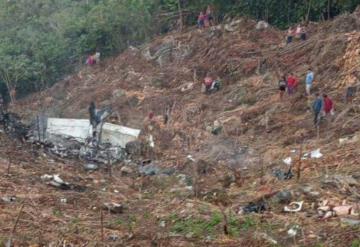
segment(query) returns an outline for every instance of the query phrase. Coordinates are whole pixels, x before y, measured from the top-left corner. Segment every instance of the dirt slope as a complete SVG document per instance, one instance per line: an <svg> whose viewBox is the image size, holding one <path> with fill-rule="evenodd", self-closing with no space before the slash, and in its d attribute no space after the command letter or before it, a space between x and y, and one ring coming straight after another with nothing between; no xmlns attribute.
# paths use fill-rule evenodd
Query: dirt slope
<svg viewBox="0 0 360 247"><path fill-rule="evenodd" d="M350 227L340 222L341 217L332 217L328 220L319 219L316 208L326 198L332 206L340 205L345 198L346 204L359 205L360 175L359 170L359 95L346 105L343 99L347 86L353 85L360 76L360 12L341 16L330 22L309 25L309 39L305 42L297 41L287 46L284 43L284 33L271 27L265 30L255 30L255 21L240 19L225 25L205 30L190 29L183 33L173 33L158 38L140 48L131 47L118 57L104 61L100 66L87 67L48 90L18 102L12 109L28 119L41 112L53 117L87 118L87 106L93 99L99 106L111 105L120 118L114 121L131 127L144 128L144 120L151 110L156 114L157 126L155 132L155 163L161 167L175 167L175 176L136 177L136 176L121 176L120 166L115 167L111 178L102 170L89 174L74 162L55 159L54 164L49 164L49 157L43 158L26 147L27 152L7 154L0 166L5 172L7 168L7 157L17 157L12 162L17 166L1 181L3 188L10 188L11 193L19 198L31 198L24 210L27 214L22 217L16 234L18 243L38 243L40 245L51 242L95 246L95 243L105 242L116 246L273 246L275 240L279 246L351 246L360 236L359 228ZM316 75L315 91L326 92L336 102L336 119L323 121L318 132L313 126L311 112L308 110L313 99L304 97L304 81L306 70L311 65ZM58 173L70 181L89 188L85 192L62 192L42 184L38 177L46 173ZM278 100L277 82L280 75L292 71L301 79L301 85L294 96ZM101 241L98 206L107 201L120 201L128 206L124 214L114 217L106 211L104 218L105 240ZM301 180L280 181L271 175L274 168L286 169L282 160L292 155L294 167L300 167ZM272 196L280 191L289 190L294 201L304 201L304 209L300 213L288 214L281 212L284 206ZM201 94L201 81L208 71L221 77L223 83L221 91L211 95ZM265 197L270 207L264 214L237 215L240 207ZM15 222L16 212L11 212L21 206L21 201L2 206L1 222ZM299 159L304 153L320 148L323 157L319 159ZM213 135L208 130L217 119L224 128L220 135ZM163 124L163 112L169 107L172 109L169 124ZM300 229L295 237L289 237L287 231L296 224ZM230 234L227 236L223 234L224 211L228 218L227 226ZM11 142L3 137L2 153L9 153L8 148ZM335 176L343 176L345 182L325 182ZM0 234L7 238L12 228L5 225ZM339 138L354 137L348 144L339 145ZM346 183L345 177L351 175L357 184ZM63 197L69 199L65 205L58 202ZM107 239L115 233L119 238L113 241ZM196 160L195 165L186 158L190 155ZM31 234L38 233L41 238L35 239ZM1 193L9 195L9 189L5 189ZM186 177L192 181L188 183L181 178ZM52 224L46 229L46 221Z"/></svg>

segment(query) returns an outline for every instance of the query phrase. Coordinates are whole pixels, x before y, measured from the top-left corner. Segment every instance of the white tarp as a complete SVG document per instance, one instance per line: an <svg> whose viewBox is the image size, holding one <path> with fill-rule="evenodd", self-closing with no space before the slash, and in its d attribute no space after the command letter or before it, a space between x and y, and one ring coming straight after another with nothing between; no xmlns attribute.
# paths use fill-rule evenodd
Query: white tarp
<svg viewBox="0 0 360 247"><path fill-rule="evenodd" d="M48 138L51 138L51 135L61 135L76 138L79 142L84 142L87 137L90 136L90 132L91 128L89 120L83 119L69 119L51 118L47 118L47 126L46 133ZM126 127L109 123L105 123L103 127L102 134L102 142L108 142L115 146L120 146L124 148L128 142L136 140L140 134L140 130Z"/></svg>

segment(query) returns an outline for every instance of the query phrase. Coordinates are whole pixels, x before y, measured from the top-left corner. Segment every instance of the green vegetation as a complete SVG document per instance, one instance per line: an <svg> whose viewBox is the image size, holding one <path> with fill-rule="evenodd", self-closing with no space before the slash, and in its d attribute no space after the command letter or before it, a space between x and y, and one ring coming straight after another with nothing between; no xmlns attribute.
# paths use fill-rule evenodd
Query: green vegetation
<svg viewBox="0 0 360 247"><path fill-rule="evenodd" d="M226 16L244 15L259 19L264 19L277 26L284 28L291 24L304 20L311 20L315 21L330 18L345 11L352 11L359 4L359 0L257 0L235 0L229 1L215 0L73 0L0 0L0 93L8 99L8 89L17 88L17 97L49 87L85 62L86 56L97 51L101 52L102 56L109 56L120 52L130 45L138 45L151 39L154 35L165 32L179 26L179 19L186 25L195 25L197 14L209 4L213 6L215 19L220 22Z"/></svg>
<svg viewBox="0 0 360 247"><path fill-rule="evenodd" d="M223 227L224 223L223 216L220 212L214 212L209 219L191 217L183 219L178 218L177 214L172 214L168 219L173 223L173 227L171 229L172 232L185 235L189 234L194 237L200 237L213 236L223 234ZM228 217L228 232L230 236L235 237L240 237L241 232L245 232L249 231L255 227L256 223L253 218L249 217L245 217L244 221L237 219L232 213Z"/></svg>
<svg viewBox="0 0 360 247"><path fill-rule="evenodd" d="M351 246L352 247L360 247L360 239L356 239L358 240L353 240Z"/></svg>
<svg viewBox="0 0 360 247"><path fill-rule="evenodd" d="M53 209L52 213L53 213L54 216L58 217L62 217L63 215L63 213L58 209Z"/></svg>

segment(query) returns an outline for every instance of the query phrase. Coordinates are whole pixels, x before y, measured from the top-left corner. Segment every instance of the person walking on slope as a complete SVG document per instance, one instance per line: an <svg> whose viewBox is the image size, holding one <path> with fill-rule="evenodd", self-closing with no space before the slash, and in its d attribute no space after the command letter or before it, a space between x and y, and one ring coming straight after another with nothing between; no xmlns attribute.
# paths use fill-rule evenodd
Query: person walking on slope
<svg viewBox="0 0 360 247"><path fill-rule="evenodd" d="M314 102L313 101L313 106L312 106L314 114L314 125L317 126L319 125L321 114L321 112L323 108L323 100L318 92L317 94L316 92L316 98Z"/></svg>
<svg viewBox="0 0 360 247"><path fill-rule="evenodd" d="M294 31L292 27L290 26L287 32L287 36L286 38L287 44L288 44L292 43L294 34Z"/></svg>
<svg viewBox="0 0 360 247"><path fill-rule="evenodd" d="M324 108L324 110L325 116L330 115L334 115L334 104L332 100L327 96L329 95L323 94Z"/></svg>
<svg viewBox="0 0 360 247"><path fill-rule="evenodd" d="M306 31L305 27L300 24L299 24L296 29L295 35L297 36L295 37L301 40L304 41L306 40Z"/></svg>
<svg viewBox="0 0 360 247"><path fill-rule="evenodd" d="M311 68L309 68L307 73L305 81L306 87L306 95L309 96L310 96L311 92L312 84L313 86L314 77L314 73Z"/></svg>
<svg viewBox="0 0 360 247"><path fill-rule="evenodd" d="M213 26L214 22L213 24L214 18L212 13L212 9L210 5L208 5L206 11L205 18L208 26Z"/></svg>
<svg viewBox="0 0 360 247"><path fill-rule="evenodd" d="M278 83L280 93L279 97L280 95L280 100L282 100L287 87L287 83L285 75L283 75L281 79L280 79Z"/></svg>
<svg viewBox="0 0 360 247"><path fill-rule="evenodd" d="M202 29L203 27L204 29L205 16L203 11L201 11L198 17L198 28Z"/></svg>
<svg viewBox="0 0 360 247"><path fill-rule="evenodd" d="M287 77L287 82L288 94L290 95L294 94L296 88L298 84L298 80L291 72L288 78Z"/></svg>

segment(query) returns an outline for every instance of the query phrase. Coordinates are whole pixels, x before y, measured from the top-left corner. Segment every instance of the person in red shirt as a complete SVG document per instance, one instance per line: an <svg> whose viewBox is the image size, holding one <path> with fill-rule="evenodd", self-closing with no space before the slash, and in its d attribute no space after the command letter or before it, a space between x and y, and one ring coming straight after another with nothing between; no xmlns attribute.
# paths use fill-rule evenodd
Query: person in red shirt
<svg viewBox="0 0 360 247"><path fill-rule="evenodd" d="M87 58L86 63L88 65L94 65L96 62L93 56L91 55Z"/></svg>
<svg viewBox="0 0 360 247"><path fill-rule="evenodd" d="M206 93L208 93L210 90L214 80L213 79L210 74L206 74L208 75L204 78L204 84L206 89Z"/></svg>
<svg viewBox="0 0 360 247"><path fill-rule="evenodd" d="M298 84L298 79L291 73L287 79L288 94L291 95L294 93L296 88Z"/></svg>
<svg viewBox="0 0 360 247"><path fill-rule="evenodd" d="M203 11L201 11L198 17L198 27L200 28L204 28L205 17L205 13L204 15Z"/></svg>
<svg viewBox="0 0 360 247"><path fill-rule="evenodd" d="M328 114L333 115L334 113L334 105L332 100L325 94L323 94L324 107L324 111L325 115L330 115Z"/></svg>

